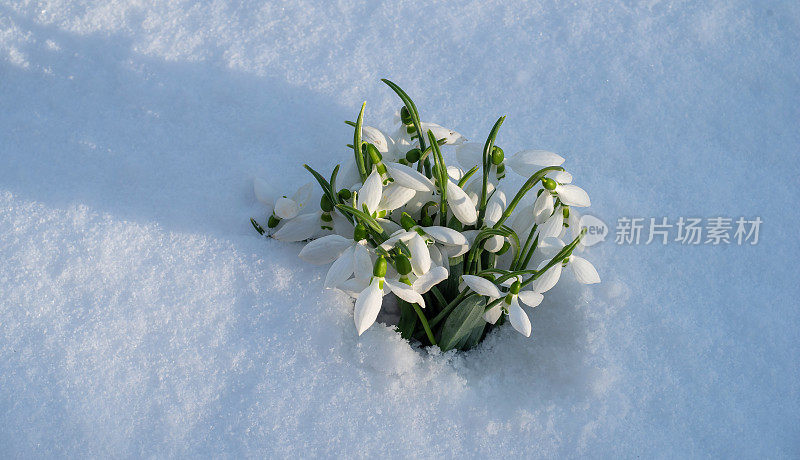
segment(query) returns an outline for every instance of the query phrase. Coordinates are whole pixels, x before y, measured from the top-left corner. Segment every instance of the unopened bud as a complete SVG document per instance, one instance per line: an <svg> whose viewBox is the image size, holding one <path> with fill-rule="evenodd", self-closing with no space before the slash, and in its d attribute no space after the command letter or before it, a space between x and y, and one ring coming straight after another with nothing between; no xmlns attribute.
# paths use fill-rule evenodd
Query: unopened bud
<svg viewBox="0 0 800 460"><path fill-rule="evenodd" d="M421 156L421 152L420 149L416 148L415 148L408 151L405 156L406 160L412 163L418 162Z"/></svg>
<svg viewBox="0 0 800 460"><path fill-rule="evenodd" d="M403 211L401 218L401 225L404 229L404 230L408 231L412 228L417 225L413 218L407 213Z"/></svg>
<svg viewBox="0 0 800 460"><path fill-rule="evenodd" d="M408 110L405 106L403 106L400 111L400 115L402 123L406 125L409 125L413 123L413 122L412 118Z"/></svg>
<svg viewBox="0 0 800 460"><path fill-rule="evenodd" d="M387 269L387 263L384 256L382 255L378 257L375 263L373 271L373 276L382 278L385 277Z"/></svg>
<svg viewBox="0 0 800 460"><path fill-rule="evenodd" d="M366 227L362 224L360 223L355 226L354 231L353 237L354 241L361 241L365 239L366 239L367 233Z"/></svg>
<svg viewBox="0 0 800 460"><path fill-rule="evenodd" d="M328 196L329 195L323 194L320 201L320 208L325 212L331 212L334 208L333 204Z"/></svg>
<svg viewBox="0 0 800 460"><path fill-rule="evenodd" d="M400 275L406 275L411 272L412 269L411 264L407 256L403 255L404 254L399 254L394 257L396 267L397 271Z"/></svg>
<svg viewBox="0 0 800 460"><path fill-rule="evenodd" d="M497 146L494 146L492 151L491 160L492 164L496 165L500 165L503 162L504 158L504 150Z"/></svg>

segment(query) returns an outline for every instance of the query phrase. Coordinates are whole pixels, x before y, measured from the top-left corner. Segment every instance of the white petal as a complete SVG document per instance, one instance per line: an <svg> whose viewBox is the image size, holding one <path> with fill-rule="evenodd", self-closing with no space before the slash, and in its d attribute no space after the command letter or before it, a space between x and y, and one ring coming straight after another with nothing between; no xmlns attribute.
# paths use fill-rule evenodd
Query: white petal
<svg viewBox="0 0 800 460"><path fill-rule="evenodd" d="M453 258L458 257L464 254L469 251L469 245L442 245L442 249L443 253L449 258Z"/></svg>
<svg viewBox="0 0 800 460"><path fill-rule="evenodd" d="M447 203L456 218L465 225L476 223L478 215L474 204L467 194L459 187L451 181L448 180L446 188L447 194Z"/></svg>
<svg viewBox="0 0 800 460"><path fill-rule="evenodd" d="M377 171L377 169L373 169L372 173L367 177L358 193L357 200L357 204L358 210L363 210L363 205L366 204L367 208L370 212L376 212L382 196L382 189L383 189L381 176Z"/></svg>
<svg viewBox="0 0 800 460"><path fill-rule="evenodd" d="M539 238L541 239L554 237L558 237L561 233L564 221L562 212L560 206L553 215L549 217L545 223L539 227Z"/></svg>
<svg viewBox="0 0 800 460"><path fill-rule="evenodd" d="M327 273L324 283L324 287L330 289L338 287L354 273L354 245L351 245L348 249L344 251L336 261L332 264Z"/></svg>
<svg viewBox="0 0 800 460"><path fill-rule="evenodd" d="M365 279L351 278L341 283L337 286L339 290L344 292L352 297L357 298L360 294L369 284L369 278Z"/></svg>
<svg viewBox="0 0 800 460"><path fill-rule="evenodd" d="M382 197L378 209L392 211L408 203L415 195L416 191L391 182L387 187L383 189Z"/></svg>
<svg viewBox="0 0 800 460"><path fill-rule="evenodd" d="M332 214L334 230L337 234L346 238L352 241L353 236L354 232L354 226L343 216L337 212Z"/></svg>
<svg viewBox="0 0 800 460"><path fill-rule="evenodd" d="M536 307L541 303L543 299L543 295L539 293L529 290L525 290L519 292L518 296L519 300L530 307Z"/></svg>
<svg viewBox="0 0 800 460"><path fill-rule="evenodd" d="M501 190L497 190L487 205L485 217L486 226L493 226L501 217L506 204L506 199L505 195Z"/></svg>
<svg viewBox="0 0 800 460"><path fill-rule="evenodd" d="M428 191L432 192L435 191L435 186L427 177L410 167L397 163L386 162L387 171L390 177L392 177L397 184L414 190L423 192Z"/></svg>
<svg viewBox="0 0 800 460"><path fill-rule="evenodd" d="M354 262L353 268L356 278L363 279L368 279L372 276L373 268L373 262L369 252L365 246L361 244L354 245L353 264Z"/></svg>
<svg viewBox="0 0 800 460"><path fill-rule="evenodd" d="M444 267L445 261L444 257L438 247L434 244L427 247L431 255L431 264L440 266Z"/></svg>
<svg viewBox="0 0 800 460"><path fill-rule="evenodd" d="M533 211L535 218L535 222L538 224L542 224L553 214L554 208L554 200L551 193L544 189L541 194L537 198L534 204Z"/></svg>
<svg viewBox="0 0 800 460"><path fill-rule="evenodd" d="M447 144L458 144L464 142L465 138L460 134L453 130L446 128L434 123L421 122L421 128L424 134L427 136L427 131L430 130L438 141L440 139L445 139Z"/></svg>
<svg viewBox="0 0 800 460"><path fill-rule="evenodd" d="M450 165L446 167L448 175L451 179L455 181L459 181L463 176L464 170L463 172L460 168Z"/></svg>
<svg viewBox="0 0 800 460"><path fill-rule="evenodd" d="M482 161L484 146L482 143L471 142L467 142L460 145L456 148L456 157L459 164L467 170L471 169L473 167L482 165Z"/></svg>
<svg viewBox="0 0 800 460"><path fill-rule="evenodd" d="M498 304L493 307L484 313L483 317L488 323L495 324L502 314L502 309L500 304Z"/></svg>
<svg viewBox="0 0 800 460"><path fill-rule="evenodd" d="M389 279L385 279L386 286L398 297L410 303L416 303L420 305L420 307L425 308L425 303L422 296L410 286L401 282L396 282Z"/></svg>
<svg viewBox="0 0 800 460"><path fill-rule="evenodd" d="M504 246L505 240L502 236L498 235L493 235L485 241L484 245L484 249L492 253L496 253L498 251Z"/></svg>
<svg viewBox="0 0 800 460"><path fill-rule="evenodd" d="M562 267L562 263L558 263L552 267L538 277L532 284L532 289L534 292L543 293L547 291L556 285L561 275ZM543 261L540 269L544 267L550 261Z"/></svg>
<svg viewBox="0 0 800 460"><path fill-rule="evenodd" d="M494 283L482 277L471 275L463 275L462 279L467 286L480 295L489 297L494 299L499 298L503 295Z"/></svg>
<svg viewBox="0 0 800 460"><path fill-rule="evenodd" d="M444 267L438 266L432 268L426 273L418 278L413 282L413 289L421 294L428 292L432 287L444 280L448 278L448 270Z"/></svg>
<svg viewBox="0 0 800 460"><path fill-rule="evenodd" d="M362 141L372 143L376 147L379 152L383 154L388 152L389 146L386 137L384 133L378 129L370 126L362 126Z"/></svg>
<svg viewBox="0 0 800 460"><path fill-rule="evenodd" d="M305 205L309 203L313 195L313 192L316 186L315 182L308 182L298 189L292 198L301 208Z"/></svg>
<svg viewBox="0 0 800 460"><path fill-rule="evenodd" d="M440 243L451 245L457 245L459 246L468 244L468 240L464 235L453 229L441 226L431 226L429 227L423 227L422 230L428 235Z"/></svg>
<svg viewBox="0 0 800 460"><path fill-rule="evenodd" d="M427 273L431 266L430 254L427 243L425 241L419 234L417 234L412 238L408 242L412 257L410 261L414 272L416 275L420 276L425 273Z"/></svg>
<svg viewBox="0 0 800 460"><path fill-rule="evenodd" d="M516 296L508 307L508 311L509 319L513 327L524 336L529 337L531 333L531 324L527 315L520 306L516 298Z"/></svg>
<svg viewBox="0 0 800 460"><path fill-rule="evenodd" d="M565 171L555 171L550 173L550 177L558 183L563 184L568 184L572 182L573 176L569 173Z"/></svg>
<svg viewBox="0 0 800 460"><path fill-rule="evenodd" d="M355 243L353 241L338 235L328 235L312 241L307 244L299 254L300 259L313 264L326 264L331 262L338 258L340 254Z"/></svg>
<svg viewBox="0 0 800 460"><path fill-rule="evenodd" d="M293 219L289 220L277 231L271 236L278 240L292 242L307 240L314 236L320 229L320 211L311 213L300 215Z"/></svg>
<svg viewBox="0 0 800 460"><path fill-rule="evenodd" d="M557 238L551 237L541 239L537 248L543 256L550 258L554 257L565 245L564 242Z"/></svg>
<svg viewBox="0 0 800 460"><path fill-rule="evenodd" d="M500 283L501 285L505 287L509 287L516 281L522 281L522 277L518 275L508 279Z"/></svg>
<svg viewBox="0 0 800 460"><path fill-rule="evenodd" d="M283 197L281 197L276 200L273 213L278 217L282 219L292 219L298 215L299 210L299 206L294 200Z"/></svg>
<svg viewBox="0 0 800 460"><path fill-rule="evenodd" d="M378 286L379 281L376 277L371 283L358 297L354 309L354 320L357 330L359 336L373 324L376 320L382 304L383 292Z"/></svg>
<svg viewBox="0 0 800 460"><path fill-rule="evenodd" d="M586 259L572 255L570 259L569 265L571 265L577 279L581 284L594 284L600 282L600 277L594 266Z"/></svg>
<svg viewBox="0 0 800 460"><path fill-rule="evenodd" d="M381 247L387 251L392 249L398 241L409 242L415 235L419 235L414 231L406 231L401 229L391 234L391 235L388 239L381 244Z"/></svg>
<svg viewBox="0 0 800 460"><path fill-rule="evenodd" d="M523 239L523 235L527 235L531 228L534 222L533 205L522 207L517 207L512 217L510 227Z"/></svg>
<svg viewBox="0 0 800 460"><path fill-rule="evenodd" d="M382 218L376 218L376 220L381 227L389 234L391 234L397 231L402 229L399 225L392 221L388 219Z"/></svg>
<svg viewBox="0 0 800 460"><path fill-rule="evenodd" d="M555 190L562 202L567 205L581 207L588 207L591 203L588 194L582 189L574 185L566 184L568 185L558 185Z"/></svg>
<svg viewBox="0 0 800 460"><path fill-rule="evenodd" d="M507 164L518 174L526 177L545 167L554 166L560 166L565 161L564 158L552 152L541 150L524 150L514 154L507 160Z"/></svg>
<svg viewBox="0 0 800 460"><path fill-rule="evenodd" d="M277 193L273 187L266 181L260 178L256 178L254 181L254 193L257 199L262 203L270 206L274 205L275 197Z"/></svg>

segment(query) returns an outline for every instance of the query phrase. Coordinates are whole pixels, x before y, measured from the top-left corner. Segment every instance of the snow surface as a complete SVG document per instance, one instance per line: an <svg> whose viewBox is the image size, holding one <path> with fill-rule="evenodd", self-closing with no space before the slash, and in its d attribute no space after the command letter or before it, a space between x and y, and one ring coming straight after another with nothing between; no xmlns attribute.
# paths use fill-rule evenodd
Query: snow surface
<svg viewBox="0 0 800 460"><path fill-rule="evenodd" d="M796 457L800 455L800 322L797 260L800 187L800 5L796 2L536 2L523 5L497 1L422 3L401 0L388 2L193 3L133 1L77 2L57 1L4 1L0 7L0 455L4 457L61 456L376 456ZM399 104L380 78L391 77L413 96L425 119L458 129L469 138L484 138L497 115L508 115L498 140L507 152L527 147L557 151L593 200L592 212L613 227L618 217L756 217L764 219L758 246L618 246L609 240L588 251L604 282L588 288L566 279L534 310L531 340L503 327L472 352L443 354L412 348L388 327L377 325L356 338L348 298L322 289L324 270L297 260L301 245L262 240L246 219L263 211L252 195L252 178L261 175L288 192L308 178L300 163L328 168L345 155L350 130L341 121L354 118L363 99L371 122L388 121Z"/></svg>

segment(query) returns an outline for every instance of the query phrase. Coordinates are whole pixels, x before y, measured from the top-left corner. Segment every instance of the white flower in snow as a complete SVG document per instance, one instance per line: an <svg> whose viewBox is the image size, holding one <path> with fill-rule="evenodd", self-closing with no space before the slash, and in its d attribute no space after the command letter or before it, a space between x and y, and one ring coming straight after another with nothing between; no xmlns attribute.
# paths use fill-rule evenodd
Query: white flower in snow
<svg viewBox="0 0 800 460"><path fill-rule="evenodd" d="M584 284L595 284L601 281L597 271L591 262L581 257L572 254L566 259L566 263L572 270L578 282ZM533 291L540 293L544 293L556 285L561 276L563 263L557 263L550 268L533 281L532 287ZM544 244L541 247L542 253L549 257L553 257L564 247L564 243L560 239L554 238L548 238L543 241ZM541 262L538 268L540 271L549 263L549 259Z"/></svg>
<svg viewBox="0 0 800 460"><path fill-rule="evenodd" d="M348 287L353 290L363 287L358 293L354 311L354 320L359 336L374 323L382 305L383 296L390 292L409 303L416 303L425 308L425 303L421 294L425 293L432 287L447 278L447 274L442 267L437 267L424 275L416 278L413 282L404 274L403 277L404 281L386 278L387 263L384 257L380 255L374 265L372 275L368 280L361 278L355 278L350 282Z"/></svg>
<svg viewBox="0 0 800 460"><path fill-rule="evenodd" d="M520 291L521 283L517 280L508 280L512 282L508 294L503 294L495 284L487 279L472 275L465 275L461 277L472 290L480 295L487 296L490 302L505 296L505 299L484 313L484 319L493 325L505 310L513 327L522 334L529 338L531 331L531 324L529 318L519 304L520 299L525 304L531 307L536 307L542 302L543 296L539 293L530 290Z"/></svg>
<svg viewBox="0 0 800 460"><path fill-rule="evenodd" d="M487 204L484 222L487 227L491 227L501 218L506 205L506 197L504 192L500 190L496 190ZM505 239L499 235L494 235L486 240L483 247L488 251L494 253L498 252L505 243Z"/></svg>
<svg viewBox="0 0 800 460"><path fill-rule="evenodd" d="M337 288L349 278L355 274L356 278L362 279L368 277L372 266L372 260L366 240L366 230L362 223L355 227L353 240L337 235L328 235L310 242L300 252L299 257L307 262L321 265L333 262L326 276L324 284L325 288Z"/></svg>
<svg viewBox="0 0 800 460"><path fill-rule="evenodd" d="M412 252L412 263L415 273L423 273L431 266L432 254L434 250L429 244L435 242L441 244L449 257L456 257L469 250L469 241L465 235L448 227L436 226L420 227L407 214L400 219L408 230L399 230L392 235L380 246L389 251L399 240L407 243ZM443 254L439 251L438 258L443 258Z"/></svg>

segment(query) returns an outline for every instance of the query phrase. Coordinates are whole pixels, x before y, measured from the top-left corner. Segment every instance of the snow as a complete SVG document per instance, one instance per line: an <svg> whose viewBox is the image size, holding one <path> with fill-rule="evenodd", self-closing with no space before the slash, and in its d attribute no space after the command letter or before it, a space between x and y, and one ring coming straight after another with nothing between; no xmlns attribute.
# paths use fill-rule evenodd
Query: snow
<svg viewBox="0 0 800 460"><path fill-rule="evenodd" d="M794 457L800 455L800 320L797 275L800 172L800 9L794 2L538 2L517 6L497 1L441 3L422 7L418 2L288 3L54 2L4 2L0 7L0 449L4 457L60 456L387 456ZM577 184L590 192L593 213L612 227L610 238L587 252L604 282L588 288L566 279L533 311L531 339L503 327L474 352L445 354L412 348L388 327L376 325L358 339L352 324L352 301L321 286L325 270L297 260L301 245L262 240L247 221L263 212L252 195L252 178L262 176L287 193L309 179L301 163L327 169L346 154L349 120L366 99L368 120L385 125L400 105L381 78L392 78L413 97L425 118L480 140L498 116L508 115L498 140L506 152L538 147L561 153ZM614 245L613 226L620 217L761 217L764 221L758 246Z"/></svg>

